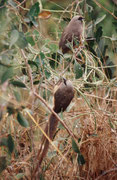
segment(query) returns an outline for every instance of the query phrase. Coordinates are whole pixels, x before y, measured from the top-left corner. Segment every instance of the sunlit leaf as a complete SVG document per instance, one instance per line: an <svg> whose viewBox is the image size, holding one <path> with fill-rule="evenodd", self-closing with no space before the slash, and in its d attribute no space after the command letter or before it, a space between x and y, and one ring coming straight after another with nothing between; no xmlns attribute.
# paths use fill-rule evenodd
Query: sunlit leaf
<svg viewBox="0 0 117 180"><path fill-rule="evenodd" d="M101 22L106 18L106 14L101 17L96 19L98 20L95 21L95 25L99 24Z"/></svg>
<svg viewBox="0 0 117 180"><path fill-rule="evenodd" d="M21 100L21 96L19 92L18 91L14 91L14 94L17 101L20 102Z"/></svg>
<svg viewBox="0 0 117 180"><path fill-rule="evenodd" d="M19 37L19 32L17 30L13 30L11 33L10 40L10 46L11 48L13 44L14 45L17 41Z"/></svg>
<svg viewBox="0 0 117 180"><path fill-rule="evenodd" d="M26 38L27 42L31 44L31 46L34 46L35 44L34 40L32 36L26 36Z"/></svg>
<svg viewBox="0 0 117 180"><path fill-rule="evenodd" d="M89 25L88 28L89 29L93 27L95 23L95 25L96 25L103 21L106 17L106 14L105 14L99 18L97 18L97 19L94 23L94 24Z"/></svg>
<svg viewBox="0 0 117 180"><path fill-rule="evenodd" d="M104 51L104 39L102 37L98 43L98 46L96 50L97 56L101 58Z"/></svg>
<svg viewBox="0 0 117 180"><path fill-rule="evenodd" d="M18 5L12 0L8 0L8 4L12 6L12 7L16 7Z"/></svg>
<svg viewBox="0 0 117 180"><path fill-rule="evenodd" d="M117 41L117 36L116 36L113 34L111 38L110 37L111 41Z"/></svg>
<svg viewBox="0 0 117 180"><path fill-rule="evenodd" d="M51 51L52 52L54 53L57 52L58 48L58 45L54 44L55 43L51 43L47 46Z"/></svg>
<svg viewBox="0 0 117 180"><path fill-rule="evenodd" d="M16 43L17 44L19 48L24 49L28 44L28 43L23 32L19 32L19 37Z"/></svg>
<svg viewBox="0 0 117 180"><path fill-rule="evenodd" d="M17 117L17 119L20 125L24 127L29 127L29 123L26 118L25 119L21 112L18 112Z"/></svg>

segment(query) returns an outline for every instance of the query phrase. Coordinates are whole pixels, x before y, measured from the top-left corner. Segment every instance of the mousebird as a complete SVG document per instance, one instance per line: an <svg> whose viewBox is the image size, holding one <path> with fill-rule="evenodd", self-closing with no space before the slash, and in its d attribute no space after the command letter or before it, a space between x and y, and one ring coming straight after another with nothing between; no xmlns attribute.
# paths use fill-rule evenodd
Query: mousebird
<svg viewBox="0 0 117 180"><path fill-rule="evenodd" d="M74 89L71 81L69 80L67 80L63 78L63 82L61 82L59 86L57 88L54 94L54 106L53 110L57 113L60 113L61 111L65 111L66 109L69 105L74 96Z"/></svg>
<svg viewBox="0 0 117 180"><path fill-rule="evenodd" d="M65 111L67 107L68 107L72 100L74 96L74 88L71 81L69 80L67 80L63 78L63 81L60 81L60 84L56 86L54 96L54 105L53 109L57 114L61 112L61 111ZM47 125L46 124L45 132L49 137L52 141L53 140L54 134L55 134L58 123L58 118L52 113L49 118L49 121ZM40 167L42 162L48 151L49 146L49 142L48 139L44 138L46 137L44 135L42 139L42 144L40 150L38 154L38 158L36 159L39 159L38 164L34 172L34 175L37 170L39 166ZM42 145L44 146L42 150Z"/></svg>
<svg viewBox="0 0 117 180"><path fill-rule="evenodd" d="M62 49L63 54L68 52L70 49L67 44L70 42L73 42L73 48L76 44L76 40L80 42L81 39L83 34L83 19L85 19L81 16L77 15L78 16L74 16L64 30L61 37L59 44L59 48Z"/></svg>

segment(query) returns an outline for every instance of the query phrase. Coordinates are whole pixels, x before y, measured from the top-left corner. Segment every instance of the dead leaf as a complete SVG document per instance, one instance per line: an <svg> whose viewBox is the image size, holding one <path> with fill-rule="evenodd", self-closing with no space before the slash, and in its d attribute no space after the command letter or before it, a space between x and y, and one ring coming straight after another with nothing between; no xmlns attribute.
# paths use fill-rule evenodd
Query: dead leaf
<svg viewBox="0 0 117 180"><path fill-rule="evenodd" d="M49 11L42 11L39 15L38 17L41 19L46 19L50 18L50 17L52 13Z"/></svg>

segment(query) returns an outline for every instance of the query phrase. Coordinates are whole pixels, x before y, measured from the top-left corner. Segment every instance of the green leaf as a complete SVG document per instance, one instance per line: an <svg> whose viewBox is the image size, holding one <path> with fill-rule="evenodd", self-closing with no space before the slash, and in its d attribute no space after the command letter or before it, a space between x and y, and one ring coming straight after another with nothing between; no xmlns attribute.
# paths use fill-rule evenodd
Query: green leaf
<svg viewBox="0 0 117 180"><path fill-rule="evenodd" d="M110 79L112 79L114 76L114 72L115 74L116 68L115 69L114 64L111 59L107 56L106 59L106 66L108 66L108 68L105 68L105 72L107 77ZM109 66L110 66L110 67L109 68ZM111 67L112 66L114 67Z"/></svg>
<svg viewBox="0 0 117 180"><path fill-rule="evenodd" d="M111 38L110 36L111 41L117 41L117 36L113 34Z"/></svg>
<svg viewBox="0 0 117 180"><path fill-rule="evenodd" d="M46 64L45 63L44 60L45 62L45 54L42 52L40 52L40 56L42 65ZM39 63L40 63L40 62L39 61Z"/></svg>
<svg viewBox="0 0 117 180"><path fill-rule="evenodd" d="M1 174L3 170L6 169L7 165L6 157L5 156L1 156L0 159L0 172Z"/></svg>
<svg viewBox="0 0 117 180"><path fill-rule="evenodd" d="M109 120L109 124L112 129L115 129L113 124L110 118Z"/></svg>
<svg viewBox="0 0 117 180"><path fill-rule="evenodd" d="M14 94L17 101L20 102L21 100L21 96L19 92L18 91L14 91Z"/></svg>
<svg viewBox="0 0 117 180"><path fill-rule="evenodd" d="M80 79L78 78L82 77L83 73L83 70L80 64L75 61L74 65L75 77L76 79Z"/></svg>
<svg viewBox="0 0 117 180"><path fill-rule="evenodd" d="M29 44L31 44L32 47L33 45L34 47L35 43L32 36L27 36L26 39Z"/></svg>
<svg viewBox="0 0 117 180"><path fill-rule="evenodd" d="M24 178L25 174L23 173L19 173L14 177L18 180L19 178L19 180Z"/></svg>
<svg viewBox="0 0 117 180"><path fill-rule="evenodd" d="M10 81L10 83L11 84L17 87L22 88L26 88L26 86L23 82L14 80Z"/></svg>
<svg viewBox="0 0 117 180"><path fill-rule="evenodd" d="M29 123L28 122L23 116L21 112L18 112L17 117L17 119L20 125L24 127L29 127Z"/></svg>
<svg viewBox="0 0 117 180"><path fill-rule="evenodd" d="M112 22L115 27L117 27L117 22Z"/></svg>
<svg viewBox="0 0 117 180"><path fill-rule="evenodd" d="M105 14L101 17L97 18L96 22L95 20L95 25L99 24L101 22L106 18L106 14Z"/></svg>
<svg viewBox="0 0 117 180"><path fill-rule="evenodd" d="M7 80L13 77L14 73L13 72L13 68L11 67L9 68L2 74L1 81L2 84Z"/></svg>
<svg viewBox="0 0 117 180"><path fill-rule="evenodd" d="M97 29L96 33L95 38L96 36L96 41L99 42L101 37L102 37L103 31L102 32L102 27L101 26Z"/></svg>
<svg viewBox="0 0 117 180"><path fill-rule="evenodd" d="M103 51L103 57L107 56L106 55L106 50L108 49L108 45L105 45Z"/></svg>
<svg viewBox="0 0 117 180"><path fill-rule="evenodd" d="M29 13L27 14L31 17L37 16L35 17L37 17L40 11L39 4L39 2L36 2L30 9Z"/></svg>
<svg viewBox="0 0 117 180"><path fill-rule="evenodd" d="M36 2L30 9L29 13L28 11L28 16L30 20L35 27L38 27L38 24L36 20L35 21L35 17L38 17L40 10L39 6L39 2Z"/></svg>
<svg viewBox="0 0 117 180"><path fill-rule="evenodd" d="M35 31L34 29L33 34L35 38L35 41L38 41L40 37L40 35L38 31L36 29Z"/></svg>
<svg viewBox="0 0 117 180"><path fill-rule="evenodd" d="M38 70L38 66L36 62L32 61L30 61L29 59L28 64L36 67L36 70Z"/></svg>
<svg viewBox="0 0 117 180"><path fill-rule="evenodd" d="M52 93L48 90L44 90L43 93L43 97L45 100L49 99L49 98L51 94Z"/></svg>
<svg viewBox="0 0 117 180"><path fill-rule="evenodd" d="M52 53L51 57L52 55L52 59L50 60L49 61L50 66L54 69L56 69L58 67L59 63L58 63L60 60L60 55L57 53Z"/></svg>
<svg viewBox="0 0 117 180"><path fill-rule="evenodd" d="M103 21L106 17L106 14L105 14L101 17L97 18L95 22L94 23L94 24L89 25L88 28L89 29L93 28L93 26L98 24Z"/></svg>
<svg viewBox="0 0 117 180"><path fill-rule="evenodd" d="M7 138L4 138L0 139L0 146L6 146L7 148Z"/></svg>
<svg viewBox="0 0 117 180"><path fill-rule="evenodd" d="M82 154L78 154L78 156L77 161L79 165L84 165L85 164L85 160Z"/></svg>
<svg viewBox="0 0 117 180"><path fill-rule="evenodd" d="M35 21L35 17L31 17L31 19L30 17L31 21L35 27L38 27L38 24L36 20Z"/></svg>
<svg viewBox="0 0 117 180"><path fill-rule="evenodd" d="M45 180L44 175L41 173L40 172L39 179L40 180Z"/></svg>
<svg viewBox="0 0 117 180"><path fill-rule="evenodd" d="M44 70L46 78L48 79L50 77L51 73L46 69Z"/></svg>
<svg viewBox="0 0 117 180"><path fill-rule="evenodd" d="M7 106L7 111L10 117L11 114L15 114L16 110L14 109L13 104L12 106L11 104Z"/></svg>
<svg viewBox="0 0 117 180"><path fill-rule="evenodd" d="M0 110L0 121L1 121L3 116L3 112L1 108Z"/></svg>
<svg viewBox="0 0 117 180"><path fill-rule="evenodd" d="M14 149L14 142L12 136L9 134L7 138L2 138L0 141L0 146L4 146L8 148L9 152L12 153Z"/></svg>
<svg viewBox="0 0 117 180"><path fill-rule="evenodd" d="M14 8L18 5L12 0L9 0L8 3L8 4Z"/></svg>
<svg viewBox="0 0 117 180"><path fill-rule="evenodd" d="M14 45L17 41L19 37L19 32L17 30L13 30L11 33L10 40L10 47L11 49L12 45Z"/></svg>
<svg viewBox="0 0 117 180"><path fill-rule="evenodd" d="M99 42L98 41L98 46L96 50L97 56L101 58L104 51L104 39L101 38Z"/></svg>
<svg viewBox="0 0 117 180"><path fill-rule="evenodd" d="M40 83L40 81L38 80L36 81L34 81L33 84L36 85Z"/></svg>
<svg viewBox="0 0 117 180"><path fill-rule="evenodd" d="M12 137L9 133L8 138L8 142L7 140L8 145L8 149L10 153L12 153L14 149L14 142Z"/></svg>
<svg viewBox="0 0 117 180"><path fill-rule="evenodd" d="M1 6L2 8L7 0L1 0L0 4L0 8Z"/></svg>
<svg viewBox="0 0 117 180"><path fill-rule="evenodd" d="M75 141L74 140L73 138L72 141L72 149L75 151L73 152L80 153L80 151Z"/></svg>
<svg viewBox="0 0 117 180"><path fill-rule="evenodd" d="M24 49L28 44L28 43L23 32L19 32L19 37L16 43L17 44L19 48Z"/></svg>
<svg viewBox="0 0 117 180"><path fill-rule="evenodd" d="M50 52L54 52L53 53L57 52L58 48L58 45L54 43L55 44L50 43L50 45L49 43L47 47L52 51Z"/></svg>
<svg viewBox="0 0 117 180"><path fill-rule="evenodd" d="M25 65L23 65L21 71L22 69L22 73L25 75L27 75L27 69Z"/></svg>

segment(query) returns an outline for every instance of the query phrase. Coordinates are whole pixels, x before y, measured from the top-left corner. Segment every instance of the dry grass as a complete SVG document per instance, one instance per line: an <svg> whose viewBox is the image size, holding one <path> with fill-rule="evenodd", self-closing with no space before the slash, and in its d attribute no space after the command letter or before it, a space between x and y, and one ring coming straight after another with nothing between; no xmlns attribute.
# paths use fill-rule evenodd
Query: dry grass
<svg viewBox="0 0 117 180"><path fill-rule="evenodd" d="M55 139L55 143L62 152L69 162L64 162L59 154L55 154L53 147L46 158L43 163L43 167L46 168L51 158L52 158L51 164L48 167L44 174L45 179L96 179L101 175L100 179L106 179L113 180L117 178L117 171L116 167L117 163L117 119L117 110L116 89L112 89L111 93L105 97L106 92L106 88L98 88L97 90L86 94L91 106L87 105L83 98L74 98L74 105L70 111L65 113L64 119L67 124L69 128L73 129L76 136L81 139L79 146L80 150L84 157L86 161L85 165L81 166L77 164L77 155L73 152L71 143L71 139L68 135L65 130L60 129L60 130ZM2 174L6 179L10 179L10 177L14 177L17 179L19 173L24 173L24 179L30 179L31 175L31 170L35 163L35 159L38 149L40 142L38 133L38 129L35 127L26 130L21 128L18 126L17 134L13 133L16 143L15 141L18 157L17 155L17 159L13 154L11 164L7 168ZM54 152L53 156L51 153ZM104 172L106 174L103 176ZM0 155L2 155L1 151Z"/></svg>
<svg viewBox="0 0 117 180"><path fill-rule="evenodd" d="M39 179L62 180L116 180L117 178L117 91L116 86L111 88L109 83L104 87L103 77L99 86L90 92L84 91L85 100L80 94L79 98L76 93L75 97L71 106L70 111L64 113L64 121L67 125L68 128L72 130L77 138L74 140L78 141L80 138L80 142L78 144L81 152L85 159L86 163L82 166L78 164L77 159L77 154L73 151L71 138L67 131L59 125L56 134L54 141L55 144L62 153L67 159L66 163L61 156L57 152L51 145L48 154L44 160L42 166L42 178ZM25 117L30 121L30 127L26 129L20 126L16 119L16 115L11 115L9 118L5 108L4 111L3 118L0 122L0 138L7 137L10 132L14 140L15 144L15 149L10 158L6 147L0 147L0 156L6 156L8 161L7 162L7 168L1 173L0 179L10 180L13 179L17 180L18 179L28 180L32 179L31 175L34 167L38 161L37 159L37 155L41 142L41 138L42 134L38 128L24 112ZM41 104L38 99L34 98L26 89L25 93L23 89L22 95L24 95L22 105L24 105L27 109L31 110L33 116L37 123L44 129L48 119L49 112L46 117L47 108ZM9 94L13 92L6 92L7 97L5 106L7 107L7 103L11 102L16 106L21 106L21 104L16 101L15 98L9 95ZM63 63L64 65L64 61L60 67L60 71L56 73L51 68L50 70L52 75L59 77L61 72L65 69ZM92 58L92 54L88 55L87 50L85 55L90 62ZM45 89L41 87L40 89L42 94ZM0 91L2 98L6 95ZM70 78L67 79L72 79L72 72ZM86 99L89 103L87 104ZM77 84L76 80L75 83L74 84ZM47 102L48 104L52 102Z"/></svg>
<svg viewBox="0 0 117 180"><path fill-rule="evenodd" d="M109 98L109 97L104 98L105 88L100 88L102 89L98 89L96 93L92 92L88 98L95 109L90 109L83 99L79 98L75 100L75 106L70 113L66 113L65 120L68 125L71 129L75 125L74 131L76 136L81 139L79 144L80 150L84 157L86 161L85 165L81 166L77 165L76 155L73 151L71 147L71 141L69 137L68 140L66 135L65 130L60 132L60 136L62 137L66 137L68 143L64 147L63 151L65 156L68 158L69 162L67 163L63 162L59 156L55 157L52 163L48 169L45 174L47 179L99 179L109 179L113 180L117 178L117 167L116 169L117 161L117 135L116 128L117 122L116 124L117 112L117 102L114 96ZM116 89L113 93L116 94ZM60 147L60 141L59 144ZM96 127L95 125L96 122Z"/></svg>

